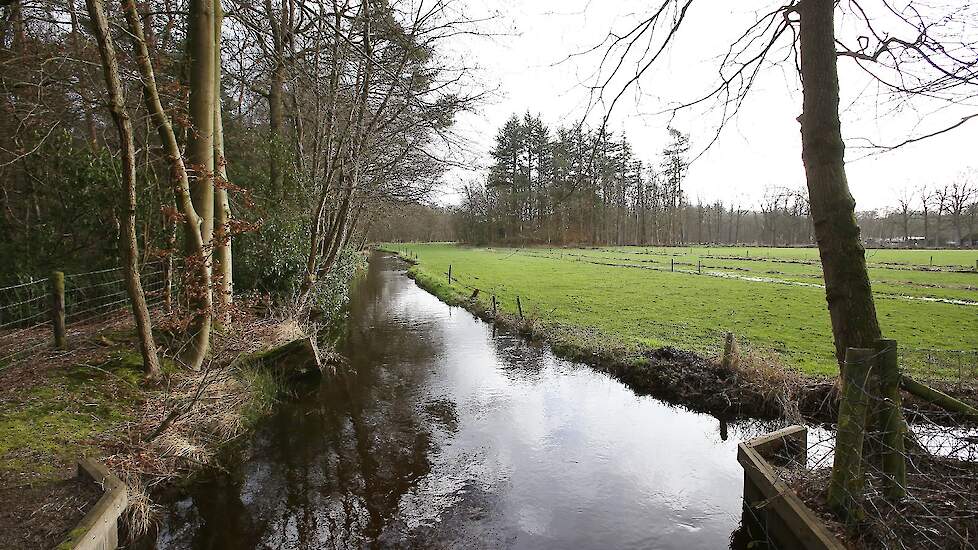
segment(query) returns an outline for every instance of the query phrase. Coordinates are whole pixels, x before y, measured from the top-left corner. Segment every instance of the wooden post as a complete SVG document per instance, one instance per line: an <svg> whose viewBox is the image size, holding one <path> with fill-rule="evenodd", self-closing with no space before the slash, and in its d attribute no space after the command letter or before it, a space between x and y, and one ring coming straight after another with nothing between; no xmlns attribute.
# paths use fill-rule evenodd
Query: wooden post
<svg viewBox="0 0 978 550"><path fill-rule="evenodd" d="M902 401L900 387L900 375L896 340L881 339L876 341L876 347L881 403L880 419L882 436L881 453L882 470L887 483L885 493L888 499L898 500L906 496L906 460L904 442L907 428L902 412Z"/></svg>
<svg viewBox="0 0 978 550"><path fill-rule="evenodd" d="M67 342L65 324L65 277L63 272L56 271L51 274L52 292L52 304L51 308L53 332L56 349L67 350Z"/></svg>
<svg viewBox="0 0 978 550"><path fill-rule="evenodd" d="M874 349L864 348L847 348L843 373L843 392L839 410L834 460L828 493L828 506L850 526L864 518L864 513L860 501L862 496L864 481L862 466L862 454L865 426L869 397L865 390L873 362Z"/></svg>
<svg viewBox="0 0 978 550"><path fill-rule="evenodd" d="M698 258L698 263L697 265L698 269L698 273L701 274L702 272L702 266L701 259Z"/></svg>
<svg viewBox="0 0 978 550"><path fill-rule="evenodd" d="M670 259L671 263L671 272L674 272L674 258L672 258Z"/></svg>
<svg viewBox="0 0 978 550"><path fill-rule="evenodd" d="M723 355L721 365L725 370L731 370L735 368L739 365L739 351L735 336L731 331L726 334Z"/></svg>
<svg viewBox="0 0 978 550"><path fill-rule="evenodd" d="M523 312L521 304L520 298L517 294L516 298L516 302L519 316L522 320L523 316Z"/></svg>
<svg viewBox="0 0 978 550"><path fill-rule="evenodd" d="M452 281L452 267L453 266L449 265L448 270L448 275L447 273L448 279L448 284L451 285Z"/></svg>
<svg viewBox="0 0 978 550"><path fill-rule="evenodd" d="M493 317L495 318L497 315L497 299L495 294L493 294L492 297L492 307Z"/></svg>

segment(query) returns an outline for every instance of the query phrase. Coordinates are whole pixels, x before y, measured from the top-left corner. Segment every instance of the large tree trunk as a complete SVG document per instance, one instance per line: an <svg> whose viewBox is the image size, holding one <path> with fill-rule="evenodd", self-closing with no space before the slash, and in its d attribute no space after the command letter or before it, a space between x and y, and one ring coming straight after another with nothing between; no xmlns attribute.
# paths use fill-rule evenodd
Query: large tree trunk
<svg viewBox="0 0 978 550"><path fill-rule="evenodd" d="M217 290L217 309L221 324L228 325L231 320L231 309L233 301L233 281L231 231L230 222L231 216L227 185L226 159L224 153L223 125L221 107L221 81L220 44L223 13L220 0L213 0L215 13L214 76L214 148L216 179L214 195L215 221L215 275Z"/></svg>
<svg viewBox="0 0 978 550"><path fill-rule="evenodd" d="M133 44L144 93L144 99L156 126L171 168L177 202L183 217L188 255L185 267L194 274L191 287L210 289L210 270L206 261L207 253L202 233L202 221L193 203L188 172L171 123L162 106L139 15L133 2L126 0L121 0ZM200 292L193 295L193 304L196 308L192 339L184 354L184 360L192 369L199 369L208 351L210 331L210 292Z"/></svg>
<svg viewBox="0 0 978 550"><path fill-rule="evenodd" d="M152 379L158 378L161 372L157 349L152 333L152 325L140 278L138 263L138 245L136 231L136 196L135 149L131 121L124 104L122 87L114 48L102 0L86 0L101 58L103 70L110 101L110 111L120 139L123 174L123 191L127 199L124 228L120 233L120 246L123 256L124 275L139 338L144 370L147 376Z"/></svg>
<svg viewBox="0 0 978 550"><path fill-rule="evenodd" d="M855 203L848 186L844 163L844 147L839 116L839 86L833 22L834 4L833 0L802 0L797 7L800 18L800 39L803 94L803 110L801 118L802 150L815 233L823 268L826 293L838 360L842 364L847 347L871 348L881 335L865 261L865 255L854 213Z"/></svg>

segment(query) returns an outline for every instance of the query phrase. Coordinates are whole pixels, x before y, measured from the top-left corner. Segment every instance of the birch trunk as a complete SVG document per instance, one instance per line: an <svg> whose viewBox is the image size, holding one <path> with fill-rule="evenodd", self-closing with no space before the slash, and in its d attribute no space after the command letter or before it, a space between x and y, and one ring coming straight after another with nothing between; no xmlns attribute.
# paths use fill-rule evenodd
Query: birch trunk
<svg viewBox="0 0 978 550"><path fill-rule="evenodd" d="M86 0L101 58L109 99L110 112L120 138L122 162L122 175L123 191L127 199L124 226L120 232L120 248L123 258L124 276L139 339L144 370L147 378L158 379L161 373L157 349L152 333L152 325L149 312L140 278L138 263L138 244L136 232L136 197L135 148L131 120L124 104L122 87L114 48L102 0Z"/></svg>
<svg viewBox="0 0 978 550"><path fill-rule="evenodd" d="M216 177L214 188L215 228L215 278L217 286L217 311L221 324L226 326L230 324L233 299L232 251L230 221L231 217L227 185L226 159L224 153L223 125L221 107L221 81L220 44L223 13L220 0L213 0L215 16L214 45L214 150Z"/></svg>

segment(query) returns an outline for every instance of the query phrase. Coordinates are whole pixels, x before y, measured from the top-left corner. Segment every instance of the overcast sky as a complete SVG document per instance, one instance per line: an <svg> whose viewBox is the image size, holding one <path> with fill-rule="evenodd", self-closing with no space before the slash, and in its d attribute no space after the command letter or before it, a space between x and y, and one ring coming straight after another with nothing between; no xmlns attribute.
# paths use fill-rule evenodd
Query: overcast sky
<svg viewBox="0 0 978 550"><path fill-rule="evenodd" d="M476 8L499 12L490 30L507 34L490 38L457 39L452 53L477 66L483 83L499 90L477 114L460 117L459 132L468 138L475 158L485 167L497 130L512 113L538 113L551 128L578 122L590 99L587 88L600 59L595 54L567 59L568 55L598 45L611 29L623 31L653 4L647 0L477 0ZM884 154L867 157L867 151L854 149L855 138L869 138L882 143L899 142L912 132L918 133L960 118L978 107L948 110L922 120L918 112L882 113L871 83L848 59L840 59L843 106L843 132L851 147L847 151L849 181L859 210L893 206L900 189L948 183L970 166L978 166L978 121L965 125L954 132ZM725 130L720 139L691 165L685 186L691 199L755 205L766 186L804 187L797 118L801 108L800 89L792 61L767 67L738 117ZM639 159L655 161L666 142L668 117L655 114L674 102L690 99L715 83L718 58L733 37L755 20L757 11L773 4L768 0L714 1L702 0L693 4L676 43L662 62L642 78L640 92L627 95L616 107L609 127L626 133ZM700 111L679 116L672 124L690 135L694 152L701 150L711 138L718 115ZM484 177L484 173L450 172L442 202L456 202L451 189L460 179Z"/></svg>

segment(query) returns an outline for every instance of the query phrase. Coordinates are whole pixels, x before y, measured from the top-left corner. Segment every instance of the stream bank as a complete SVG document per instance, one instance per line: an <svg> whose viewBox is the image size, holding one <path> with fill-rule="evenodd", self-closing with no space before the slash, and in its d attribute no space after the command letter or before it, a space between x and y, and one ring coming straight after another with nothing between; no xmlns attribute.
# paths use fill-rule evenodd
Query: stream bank
<svg viewBox="0 0 978 550"><path fill-rule="evenodd" d="M737 442L781 425L752 420L728 423L636 393L613 377L582 364L557 357L547 345L483 321L434 297L407 278L401 261L376 253L367 274L352 294L347 334L338 349L347 359L337 372L279 407L241 446L237 463L200 477L166 505L161 525L146 546L158 548L337 548L360 547L443 548L472 547L525 548L596 548L621 547L694 548L742 547L750 541L741 527L742 470L735 460Z"/></svg>

